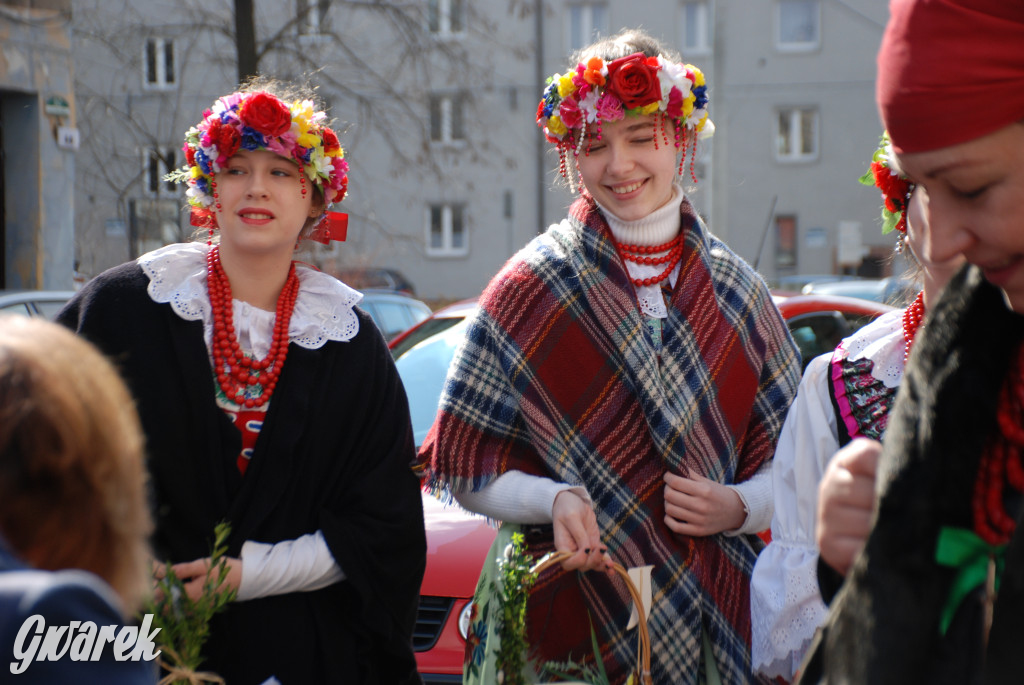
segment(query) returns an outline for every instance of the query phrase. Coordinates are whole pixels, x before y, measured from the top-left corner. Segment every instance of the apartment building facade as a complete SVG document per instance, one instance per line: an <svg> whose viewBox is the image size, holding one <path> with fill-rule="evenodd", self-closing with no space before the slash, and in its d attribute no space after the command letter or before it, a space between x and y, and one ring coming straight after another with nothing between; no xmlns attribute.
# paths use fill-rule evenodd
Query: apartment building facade
<svg viewBox="0 0 1024 685"><path fill-rule="evenodd" d="M827 273L858 268L863 258L890 254L893 241L878 232L878 196L857 184L880 133L874 102L874 56L887 18L885 0L672 0L585 2L566 0L411 0L389 3L354 3L326 0L254 1L260 72L287 80L306 78L329 105L352 167L350 197L338 208L350 214L349 240L301 255L328 271L357 265L390 267L402 271L428 300L476 296L507 258L549 224L561 219L572 196L556 183L557 159L533 123L536 105L546 77L567 67L570 54L596 36L635 26L648 30L706 73L717 134L702 148L690 197L713 230L770 279L797 273ZM162 181L163 172L181 164L180 137L204 109L238 82L231 1L73 0L76 92L82 141L77 163L90 169L75 180L75 251L87 276L189 233L182 191Z"/></svg>
<svg viewBox="0 0 1024 685"><path fill-rule="evenodd" d="M23 0L0 3L0 182L0 289L60 289L70 287L73 271L74 239L73 197L78 143L71 48L70 0Z"/></svg>

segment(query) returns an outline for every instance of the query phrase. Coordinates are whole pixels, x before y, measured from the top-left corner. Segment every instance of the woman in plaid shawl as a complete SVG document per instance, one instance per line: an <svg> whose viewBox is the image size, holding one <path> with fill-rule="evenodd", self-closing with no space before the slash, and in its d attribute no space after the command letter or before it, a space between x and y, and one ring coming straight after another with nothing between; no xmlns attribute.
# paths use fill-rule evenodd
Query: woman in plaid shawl
<svg viewBox="0 0 1024 685"><path fill-rule="evenodd" d="M693 65L680 64L647 35L633 30L586 48L575 70L552 78L538 110L538 122L560 153L564 177L574 163L580 194L565 220L531 242L505 265L482 294L480 311L450 369L437 419L421 450L434 492L448 491L464 506L525 530L531 555L555 549L576 553L559 568L543 572L531 592L526 620L534 660L594 664L591 625L611 683L625 682L636 662L636 634L628 626L632 607L626 588L609 573L576 573L604 568L612 558L628 567L650 567L652 672L654 683L752 682L750 659L749 578L760 545L754 533L765 528L771 516L768 463L799 378L799 355L761 277L708 231L685 196L680 176L700 134L711 134L704 77ZM493 682L493 643L479 615L470 629L466 681ZM482 582L476 599L482 615L489 587Z"/></svg>

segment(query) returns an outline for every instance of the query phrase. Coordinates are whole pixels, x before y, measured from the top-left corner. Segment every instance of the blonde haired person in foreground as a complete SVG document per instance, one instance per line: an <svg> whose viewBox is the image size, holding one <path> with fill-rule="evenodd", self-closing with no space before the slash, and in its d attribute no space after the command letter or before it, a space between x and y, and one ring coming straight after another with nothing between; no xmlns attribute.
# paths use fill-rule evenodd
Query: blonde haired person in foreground
<svg viewBox="0 0 1024 685"><path fill-rule="evenodd" d="M47 627L65 626L75 633L74 622L120 627L139 607L148 589L150 517L146 503L141 431L132 400L115 370L92 346L56 324L22 317L0 317L0 659L2 673L20 667L31 641L15 642L28 617L41 615ZM157 673L152 661L115 661L113 647L107 644L99 661L74 660L68 655L54 661L30 661L21 675L28 682L153 683Z"/></svg>

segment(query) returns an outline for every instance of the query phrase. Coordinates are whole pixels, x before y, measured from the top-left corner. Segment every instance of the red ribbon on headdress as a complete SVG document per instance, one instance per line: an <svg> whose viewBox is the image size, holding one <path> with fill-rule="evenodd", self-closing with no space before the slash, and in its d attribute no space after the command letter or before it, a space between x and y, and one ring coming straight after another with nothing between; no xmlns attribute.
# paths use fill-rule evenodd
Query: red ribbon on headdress
<svg viewBox="0 0 1024 685"><path fill-rule="evenodd" d="M341 241L345 241L347 237L348 219L348 215L342 212L330 211L326 211L324 219L316 227L309 236L308 239L324 244L328 244L330 240Z"/></svg>
<svg viewBox="0 0 1024 685"><path fill-rule="evenodd" d="M890 0L890 17L878 55L877 97L880 114L896 152L909 153L933 150L969 141L994 132L1024 118L1024 3L1017 0Z"/></svg>

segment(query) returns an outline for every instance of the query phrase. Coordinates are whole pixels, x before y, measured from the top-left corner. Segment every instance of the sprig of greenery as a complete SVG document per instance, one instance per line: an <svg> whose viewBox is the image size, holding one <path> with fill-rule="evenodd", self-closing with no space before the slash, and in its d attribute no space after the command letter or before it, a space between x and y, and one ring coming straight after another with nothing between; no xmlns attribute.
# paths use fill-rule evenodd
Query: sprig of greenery
<svg viewBox="0 0 1024 685"><path fill-rule="evenodd" d="M167 173L163 176L162 180L166 182L180 183L184 183L188 181L190 177L190 171L186 168L178 168Z"/></svg>
<svg viewBox="0 0 1024 685"><path fill-rule="evenodd" d="M591 617L590 626L593 652L596 658L594 665L580 664L571 660L563 662L549 661L541 665L542 673L565 680L586 682L590 685L611 685L601 656L599 644ZM633 680L631 675L629 683Z"/></svg>
<svg viewBox="0 0 1024 685"><path fill-rule="evenodd" d="M196 674L202 660L202 649L209 635L209 624L214 615L224 610L236 597L236 591L223 586L229 571L226 557L227 547L226 542L230 534L230 523L222 522L215 527L208 568L203 584L203 594L195 601L188 596L181 578L177 577L169 561L165 566L165 576L157 581L155 594L146 604L142 611L153 616L152 625L160 630L154 639L169 659L169 663L161 665L170 672ZM194 676L189 678L179 678L172 681L175 685L196 682ZM203 673L204 682L216 682L211 674Z"/></svg>
<svg viewBox="0 0 1024 685"><path fill-rule="evenodd" d="M500 599L497 627L500 637L500 646L496 653L499 684L504 685L525 685L528 681L525 675L529 646L526 636L526 609L530 591L537 579L537 574L531 571L533 560L527 553L524 537L521 533L514 533L510 544L506 547L503 558L498 561L499 575L502 585L493 594ZM593 685L611 685L605 669L596 632L591 619L590 625L594 664L580 664L571 660L564 662L549 661L539 666L542 674L565 680L580 681ZM633 683L632 674L627 683Z"/></svg>
<svg viewBox="0 0 1024 685"><path fill-rule="evenodd" d="M528 645L526 637L526 607L531 589L537 577L531 570L533 560L527 555L524 535L513 532L511 543L506 547L503 558L498 561L499 575L502 585L494 594L501 599L497 624L500 642L497 654L498 677L503 685L524 685L527 681L524 675Z"/></svg>

